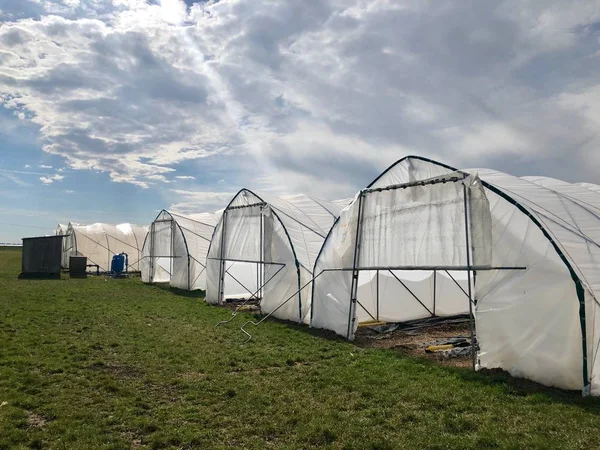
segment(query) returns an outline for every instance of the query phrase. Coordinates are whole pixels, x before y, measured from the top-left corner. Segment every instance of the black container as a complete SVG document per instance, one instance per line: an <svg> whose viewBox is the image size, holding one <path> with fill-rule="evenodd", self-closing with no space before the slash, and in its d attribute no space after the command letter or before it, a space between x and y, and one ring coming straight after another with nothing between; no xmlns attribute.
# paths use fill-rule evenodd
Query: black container
<svg viewBox="0 0 600 450"><path fill-rule="evenodd" d="M87 256L70 256L69 261L69 272L71 278L87 278Z"/></svg>
<svg viewBox="0 0 600 450"><path fill-rule="evenodd" d="M23 238L22 263L22 271L19 278L55 278L60 279L61 275L62 236L45 236L43 237L37 237Z"/></svg>

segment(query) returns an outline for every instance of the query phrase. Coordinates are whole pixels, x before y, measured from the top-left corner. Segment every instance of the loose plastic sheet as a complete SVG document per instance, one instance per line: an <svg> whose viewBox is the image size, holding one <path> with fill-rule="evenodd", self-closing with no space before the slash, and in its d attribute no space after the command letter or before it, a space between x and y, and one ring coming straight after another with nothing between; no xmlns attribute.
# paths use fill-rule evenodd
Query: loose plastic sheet
<svg viewBox="0 0 600 450"><path fill-rule="evenodd" d="M360 244L360 267L437 266L467 266L467 261L465 195L469 197L470 207L477 220L473 225L473 229L481 230L472 236L472 247L479 250L474 252L475 264L489 264L490 258L489 250L490 233L485 234L483 230L489 230L489 206L485 197L471 192L481 188L479 184L473 190L469 180L465 182L448 182L383 191L372 191L364 194Z"/></svg>

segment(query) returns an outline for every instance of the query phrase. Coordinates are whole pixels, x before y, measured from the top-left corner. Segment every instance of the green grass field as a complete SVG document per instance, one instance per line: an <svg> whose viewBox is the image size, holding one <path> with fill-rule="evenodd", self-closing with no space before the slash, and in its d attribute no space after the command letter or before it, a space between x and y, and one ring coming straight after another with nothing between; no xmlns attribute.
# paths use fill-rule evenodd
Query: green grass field
<svg viewBox="0 0 600 450"><path fill-rule="evenodd" d="M246 345L238 327L250 316L240 316L227 326L215 329L215 323L231 316L228 310L207 305L196 295L172 292L167 288L143 285L139 279L119 280L92 277L81 280L16 280L20 267L19 250L0 250L0 448L62 448L66 449L127 448L320 448L345 449L600 448L600 400L535 386L500 375L479 374L407 357L390 350L360 349L345 341L317 336L308 329L270 321L253 330L255 338Z"/></svg>

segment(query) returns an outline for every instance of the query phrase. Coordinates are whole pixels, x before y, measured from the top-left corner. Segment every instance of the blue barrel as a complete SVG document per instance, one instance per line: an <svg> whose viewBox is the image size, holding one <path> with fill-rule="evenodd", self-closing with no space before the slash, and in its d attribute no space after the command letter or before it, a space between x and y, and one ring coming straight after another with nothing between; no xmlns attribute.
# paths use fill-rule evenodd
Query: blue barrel
<svg viewBox="0 0 600 450"><path fill-rule="evenodd" d="M118 274L122 273L124 271L125 265L125 256L124 254L120 254L118 255L114 255L112 259L111 266L111 272Z"/></svg>

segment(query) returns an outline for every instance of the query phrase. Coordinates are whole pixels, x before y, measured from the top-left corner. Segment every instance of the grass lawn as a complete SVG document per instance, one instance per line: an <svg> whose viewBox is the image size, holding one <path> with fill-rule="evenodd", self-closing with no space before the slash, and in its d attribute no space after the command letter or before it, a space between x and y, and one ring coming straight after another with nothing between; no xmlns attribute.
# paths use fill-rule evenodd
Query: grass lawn
<svg viewBox="0 0 600 450"><path fill-rule="evenodd" d="M600 399L583 399L577 394L542 388L501 375L472 374L469 370L442 366L425 360L410 358L391 350L362 349L341 340L322 338L305 328L269 321L251 330L255 338L245 346L239 327L249 316L237 317L231 324L215 329L215 323L230 316L227 310L206 305L196 294L178 293L162 287L143 285L139 279L119 280L92 277L81 280L16 280L20 267L20 250L0 250L0 448L238 448L453 449L476 448L600 448Z"/></svg>

